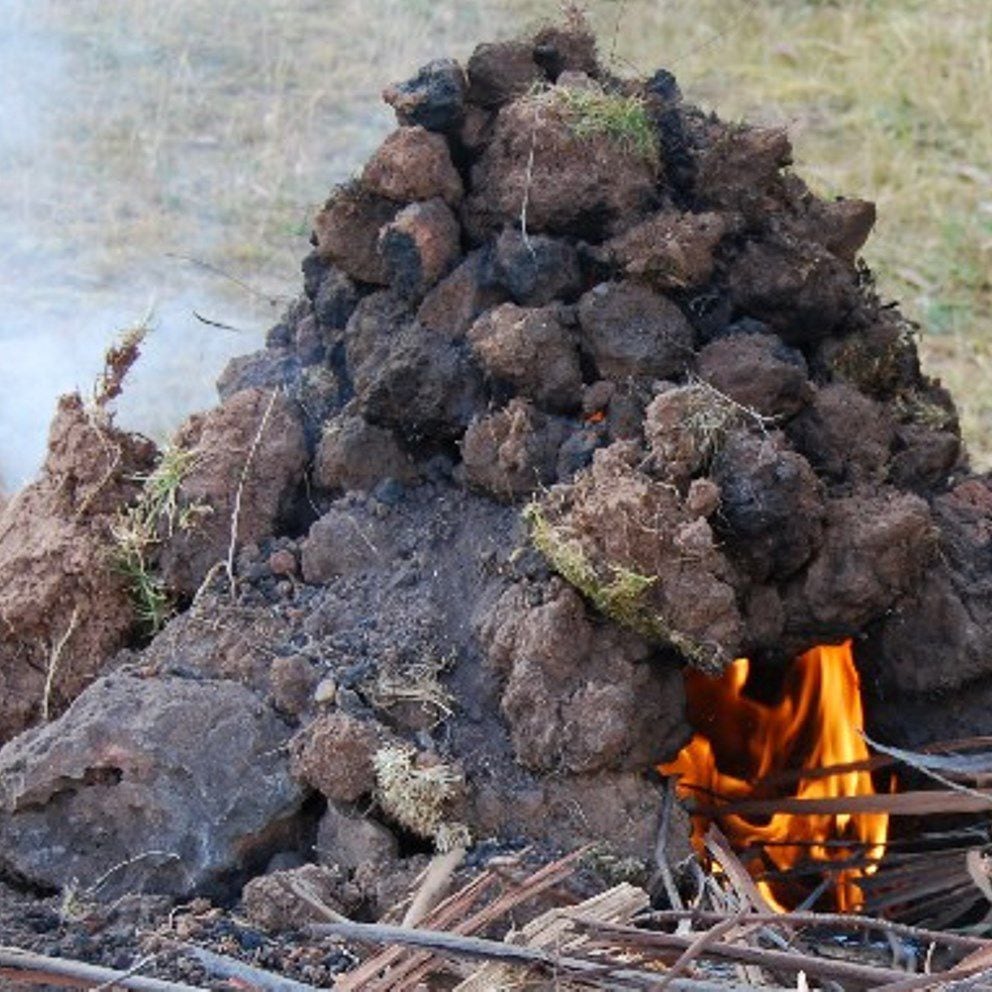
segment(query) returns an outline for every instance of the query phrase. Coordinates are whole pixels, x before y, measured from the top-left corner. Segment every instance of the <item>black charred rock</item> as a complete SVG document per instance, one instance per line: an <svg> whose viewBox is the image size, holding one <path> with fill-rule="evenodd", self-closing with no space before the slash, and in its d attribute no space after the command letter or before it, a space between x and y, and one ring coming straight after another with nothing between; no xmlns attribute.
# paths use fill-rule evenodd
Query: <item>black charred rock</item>
<svg viewBox="0 0 992 992"><path fill-rule="evenodd" d="M577 249L567 240L535 235L525 238L521 232L513 228L506 228L496 242L494 257L494 277L507 291L514 302L521 305L540 307L557 300L572 301L581 290L582 285Z"/></svg>
<svg viewBox="0 0 992 992"><path fill-rule="evenodd" d="M763 437L735 432L713 462L713 477L720 487L720 521L730 550L742 559L754 580L782 579L792 575L810 559L819 546L823 530L824 505L819 481L809 464L801 455L787 449L781 437Z"/></svg>
<svg viewBox="0 0 992 992"><path fill-rule="evenodd" d="M463 118L466 88L465 75L460 65L453 59L438 59L427 63L411 79L388 87L382 94L384 101L392 107L396 113L398 122L403 125L419 125L431 131L451 132L459 126Z"/></svg>
<svg viewBox="0 0 992 992"><path fill-rule="evenodd" d="M345 327L359 301L359 292L354 282L342 272L334 267L328 267L313 299L316 319L320 326L327 329L340 329Z"/></svg>

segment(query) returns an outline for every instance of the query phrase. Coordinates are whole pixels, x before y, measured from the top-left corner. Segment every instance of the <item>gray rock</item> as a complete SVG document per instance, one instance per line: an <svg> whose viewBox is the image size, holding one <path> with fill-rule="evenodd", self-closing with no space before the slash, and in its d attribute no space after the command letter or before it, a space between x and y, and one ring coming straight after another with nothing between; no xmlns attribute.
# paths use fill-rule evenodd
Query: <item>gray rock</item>
<svg viewBox="0 0 992 992"><path fill-rule="evenodd" d="M237 876L288 845L305 793L289 776L283 747L290 731L256 694L234 682L141 677L117 672L92 684L59 720L17 738L0 751L0 873L42 888L60 889L73 879L102 899L137 890L183 896L197 893L225 895Z"/></svg>
<svg viewBox="0 0 992 992"><path fill-rule="evenodd" d="M398 845L395 837L385 826L333 802L329 802L328 807L319 823L316 845L316 853L320 863L331 866L335 865L346 870L353 870L364 864L387 864L394 861L398 853Z"/></svg>

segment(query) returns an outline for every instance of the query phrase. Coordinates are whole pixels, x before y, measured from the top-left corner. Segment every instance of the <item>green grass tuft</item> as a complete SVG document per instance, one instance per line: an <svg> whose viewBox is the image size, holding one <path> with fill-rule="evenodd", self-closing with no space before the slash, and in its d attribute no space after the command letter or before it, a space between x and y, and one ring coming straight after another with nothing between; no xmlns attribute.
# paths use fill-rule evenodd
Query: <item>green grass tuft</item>
<svg viewBox="0 0 992 992"><path fill-rule="evenodd" d="M602 613L622 625L651 637L665 637L667 630L661 618L650 610L644 603L645 594L657 580L657 576L646 576L622 566L611 564L607 567L612 576L609 580L604 581L577 540L569 536L564 529L551 523L537 503L532 501L523 511L524 519L529 524L532 542L559 575L578 590Z"/></svg>
<svg viewBox="0 0 992 992"><path fill-rule="evenodd" d="M566 112L572 130L580 138L604 135L630 152L652 161L658 160L658 144L656 132L642 99L637 96L626 96L605 92L598 89L584 89L565 87L556 87L549 91Z"/></svg>
<svg viewBox="0 0 992 992"><path fill-rule="evenodd" d="M161 577L155 572L151 559L154 548L164 539L172 536L175 532L190 529L198 518L209 510L201 503L180 506L179 493L181 483L196 462L198 452L168 446L162 453L158 464L152 472L142 478L142 491L137 501L118 514L111 531L114 540L113 565L124 576L132 596L136 617L146 633L153 634L160 630L174 610L172 599Z"/></svg>

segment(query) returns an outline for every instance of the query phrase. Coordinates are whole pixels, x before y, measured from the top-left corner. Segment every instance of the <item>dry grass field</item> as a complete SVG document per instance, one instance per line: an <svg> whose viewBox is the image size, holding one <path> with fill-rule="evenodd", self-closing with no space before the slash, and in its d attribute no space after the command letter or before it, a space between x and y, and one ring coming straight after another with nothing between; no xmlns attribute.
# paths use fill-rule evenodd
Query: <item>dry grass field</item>
<svg viewBox="0 0 992 992"><path fill-rule="evenodd" d="M128 422L161 436L189 409L209 402L210 382L228 354L252 348L285 298L295 293L312 211L332 184L350 176L391 126L391 117L377 99L381 87L438 54L467 55L476 41L502 37L557 14L554 0L38 0L0 0L0 11L19 62L0 71L20 87L21 111L30 110L13 142L0 141L0 287L0 362L31 385L30 397L0 402L0 470L13 460L4 448L31 436L36 450L54 393L71 375L84 384L116 322L137 316L155 299L158 329L123 412ZM784 123L794 136L798 169L821 192L864 196L878 201L881 220L866 253L885 295L899 300L920 324L927 366L955 391L976 463L992 468L992 129L986 103L992 88L992 4L974 0L589 0L605 56L622 72L647 72L664 64L677 74L687 97L726 116ZM211 329L191 316L193 309L241 329L241 333ZM59 343L81 325L95 329L66 351ZM19 479L39 451L28 451L7 474ZM184 258L195 258L233 277L219 275Z"/></svg>

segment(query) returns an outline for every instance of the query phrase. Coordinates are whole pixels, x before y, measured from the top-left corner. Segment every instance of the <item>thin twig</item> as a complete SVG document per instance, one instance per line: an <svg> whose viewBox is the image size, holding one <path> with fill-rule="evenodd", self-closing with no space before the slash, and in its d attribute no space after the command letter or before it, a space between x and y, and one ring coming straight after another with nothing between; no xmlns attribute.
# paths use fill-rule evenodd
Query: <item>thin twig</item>
<svg viewBox="0 0 992 992"><path fill-rule="evenodd" d="M946 777L927 764L920 755L920 761L912 752L879 744L862 731L861 735L869 746L905 764L926 776L952 790L983 799L988 805L992 807L992 798L989 794L956 782Z"/></svg>
<svg viewBox="0 0 992 992"><path fill-rule="evenodd" d="M211 951L192 944L175 942L174 946L191 955L210 975L223 979L233 979L249 983L250 987L265 992L315 992L315 986L272 973L240 961L234 958Z"/></svg>
<svg viewBox="0 0 992 992"><path fill-rule="evenodd" d="M707 947L719 940L724 934L738 926L747 914L741 912L728 918L701 934L685 949L666 974L659 986L659 989L668 988L673 980L695 960L706 951Z"/></svg>
<svg viewBox="0 0 992 992"><path fill-rule="evenodd" d="M705 949L705 956L758 965L765 968L796 973L803 970L808 975L867 983L873 988L904 979L905 973L890 969L804 954L800 952L775 950L719 942ZM608 938L611 942L641 949L686 949L693 944L697 935L687 936L646 931L633 927L606 923L577 917L575 921L577 925Z"/></svg>
<svg viewBox="0 0 992 992"><path fill-rule="evenodd" d="M664 784L662 809L654 856L656 868L650 883L650 890L655 890L659 879L662 883L671 907L677 911L685 908L674 880L669 863L667 850L671 819L675 796L674 786L671 778L666 778Z"/></svg>
<svg viewBox="0 0 992 992"><path fill-rule="evenodd" d="M527 216L530 192L532 182L539 114L539 102L535 99L533 103L534 110L530 144L524 179L524 186L520 217L522 239L526 248L532 259L536 259L536 254L529 237L527 229Z"/></svg>
<svg viewBox="0 0 992 992"><path fill-rule="evenodd" d="M774 913L750 913L744 920L748 923L787 923L796 927L810 926L861 931L873 931L886 932L922 943L935 943L964 951L980 950L992 947L992 940L980 937L952 932L939 931L895 922L884 918L849 914L805 912ZM701 924L717 924L728 918L728 914L712 911L688 909L683 911L671 910L658 910L642 915L638 920L655 923L676 922L686 919Z"/></svg>
<svg viewBox="0 0 992 992"><path fill-rule="evenodd" d="M765 897L758 888L751 876L733 851L729 841L713 822L708 829L704 839L706 847L711 857L721 865L742 902L746 902L759 912L768 913L773 909Z"/></svg>
<svg viewBox="0 0 992 992"><path fill-rule="evenodd" d="M433 857L402 921L402 925L408 927L416 927L438 903L453 874L463 859L466 852L465 847L457 847Z"/></svg>
<svg viewBox="0 0 992 992"><path fill-rule="evenodd" d="M202 315L197 311L193 309L192 313L195 319L206 325L238 333L246 333L244 329L208 318Z"/></svg>
<svg viewBox="0 0 992 992"><path fill-rule="evenodd" d="M236 599L236 586L234 572L234 565L243 491L252 463L279 392L277 387L272 392L251 445L239 478L231 519L230 540L226 562L226 569L232 601Z"/></svg>
<svg viewBox="0 0 992 992"><path fill-rule="evenodd" d="M137 992L207 992L201 987L130 974L117 970L89 964L66 958L56 958L25 951L14 947L0 946L0 973L22 981L51 984L53 979L69 979L75 986L87 988L107 983Z"/></svg>
<svg viewBox="0 0 992 992"><path fill-rule="evenodd" d="M167 252L164 256L187 262L203 270L227 280L236 285L251 295L266 302L273 307L289 302L289 297L281 295L273 296L263 293L253 287L246 282L214 265L201 259L179 253Z"/></svg>
<svg viewBox="0 0 992 992"><path fill-rule="evenodd" d="M940 813L988 812L992 790L975 790L976 795L964 794L956 791L921 790L882 794L867 794L829 798L785 798L769 800L741 800L713 806L693 803L689 811L696 815L719 817L729 813L745 816L771 815L777 813L788 813L798 816L815 816L825 814L864 813L887 813L891 816L916 816Z"/></svg>
<svg viewBox="0 0 992 992"><path fill-rule="evenodd" d="M313 886L301 878L282 877L280 881L281 885L309 906L324 919L330 922L347 922L348 918L328 905L320 899Z"/></svg>

